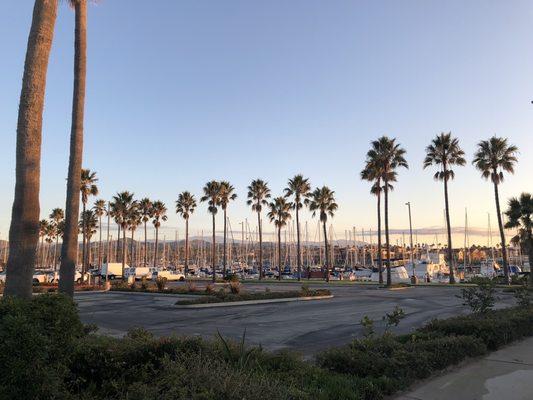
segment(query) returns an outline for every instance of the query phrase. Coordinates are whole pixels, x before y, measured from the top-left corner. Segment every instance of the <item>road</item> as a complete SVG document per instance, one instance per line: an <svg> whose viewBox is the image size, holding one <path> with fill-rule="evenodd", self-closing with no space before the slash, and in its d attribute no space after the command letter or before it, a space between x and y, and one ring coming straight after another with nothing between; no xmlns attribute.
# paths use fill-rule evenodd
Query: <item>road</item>
<svg viewBox="0 0 533 400"><path fill-rule="evenodd" d="M467 312L467 308L461 304L462 300L456 297L460 292L459 288L433 287L412 287L400 290L379 289L375 286L351 286L329 285L335 297L327 300L200 309L178 309L173 306L178 297L168 295L140 294L111 292L105 293L80 293L75 296L83 323L97 324L101 333L121 337L131 328L142 327L158 335L198 335L209 338L214 336L217 330L226 337L240 339L246 328L246 343L264 346L268 350L291 349L308 356L326 348L347 343L352 339L362 335L361 318L366 315L376 321L377 332L383 329L382 317L397 305L407 314L395 331L399 333L406 333L434 318L444 318ZM299 285L285 284L268 284L269 290L298 290ZM514 304L514 299L511 295L499 293L498 307ZM265 285L246 285L247 290L264 290ZM319 284L310 287L325 287Z"/></svg>

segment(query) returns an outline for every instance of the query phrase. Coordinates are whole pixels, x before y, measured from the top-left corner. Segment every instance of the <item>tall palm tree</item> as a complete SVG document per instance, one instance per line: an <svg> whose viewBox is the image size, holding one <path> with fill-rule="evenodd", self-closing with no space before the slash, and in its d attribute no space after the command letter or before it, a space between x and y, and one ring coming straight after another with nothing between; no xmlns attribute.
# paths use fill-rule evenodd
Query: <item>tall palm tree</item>
<svg viewBox="0 0 533 400"><path fill-rule="evenodd" d="M92 171L88 169L82 169L81 172L80 191L82 203L82 213L85 213L89 197L98 195L98 188L96 184L98 180L96 176L96 172ZM82 275L86 272L87 268L87 259L86 255L87 251L86 240L86 230L82 228L82 239L83 237L82 246ZM86 220L82 220L82 222Z"/></svg>
<svg viewBox="0 0 533 400"><path fill-rule="evenodd" d="M455 283L453 253L450 218L448 192L448 181L454 179L455 174L452 168L454 165L463 166L467 163L464 157L464 151L460 148L458 139L451 136L451 132L447 133L442 133L438 135L433 139L431 144L426 149L426 156L423 163L423 167L427 168L435 164L439 169L434 176L434 180L440 180L444 182L445 209L447 229L448 251L448 257L450 265L450 272L449 281L451 284Z"/></svg>
<svg viewBox="0 0 533 400"><path fill-rule="evenodd" d="M144 198L139 201L139 209L141 214L142 220L144 227L144 264L145 268L148 264L147 257L147 223L153 216L153 209L151 200L148 198Z"/></svg>
<svg viewBox="0 0 533 400"><path fill-rule="evenodd" d="M121 228L123 236L122 239L122 274L123 280L125 277L126 249L126 230L128 226L128 218L131 211L132 207L135 207L134 194L128 191L123 191L114 196L112 205L114 214L115 221L118 223Z"/></svg>
<svg viewBox="0 0 533 400"><path fill-rule="evenodd" d="M533 226L533 196L529 193L522 193L519 198L514 197L508 200L508 208L505 213L508 219L505 228L510 229L515 228L519 228L516 236L511 239L512 242L521 247L527 252L530 266L533 266L533 236L532 232ZM529 273L529 284L533 287L533 273Z"/></svg>
<svg viewBox="0 0 533 400"><path fill-rule="evenodd" d="M191 214L193 214L195 209L197 205L195 197L189 191L185 191L180 193L176 202L176 213L181 215L185 222L185 260L184 264L185 271L184 271L186 278L188 274L189 250L189 219Z"/></svg>
<svg viewBox="0 0 533 400"><path fill-rule="evenodd" d="M98 267L101 268L102 264L102 217L107 213L106 204L106 200L100 199L95 201L93 208L95 214L98 219L99 231L98 256Z"/></svg>
<svg viewBox="0 0 533 400"><path fill-rule="evenodd" d="M5 295L27 298L32 298L32 277L35 266L39 234L39 224L40 206L39 202L42 117L44 105L46 80L49 57L52 43L57 12L57 0L35 0L32 21L28 39L21 92L20 96L17 129L16 158L16 181L9 236L9 256L7 264Z"/></svg>
<svg viewBox="0 0 533 400"><path fill-rule="evenodd" d="M85 236L87 240L86 262L89 267L90 264L90 242L93 235L97 232L98 224L98 219L94 211L90 209L89 210L83 211L79 223L79 228ZM82 274L82 279L84 279L84 274Z"/></svg>
<svg viewBox="0 0 533 400"><path fill-rule="evenodd" d="M204 194L199 201L208 203L208 210L212 217L212 281L215 282L216 280L216 249L215 226L215 219L221 199L221 184L217 181L213 180L205 184L203 191Z"/></svg>
<svg viewBox="0 0 533 400"><path fill-rule="evenodd" d="M64 211L60 208L54 208L49 216L50 219L55 228L55 233L56 233L55 237L56 241L54 248L53 258L54 260L54 271L58 270L57 269L57 254L58 242L60 234L60 225L64 219Z"/></svg>
<svg viewBox="0 0 533 400"><path fill-rule="evenodd" d="M271 222L275 222L274 223L277 229L278 243L278 280L281 280L282 263L281 242L281 231L282 227L286 226L287 222L291 217L290 211L293 205L289 202L287 202L285 197L276 197L269 205L270 210L267 215Z"/></svg>
<svg viewBox="0 0 533 400"><path fill-rule="evenodd" d="M69 0L70 5L75 9L74 71L74 80L70 142L70 148L67 183L65 223L65 230L62 251L60 273L59 291L73 297L74 291L74 282L78 243L78 234L79 194L82 165L83 147L83 133L86 77L86 49L87 15L87 0Z"/></svg>
<svg viewBox="0 0 533 400"><path fill-rule="evenodd" d="M299 211L303 206L309 204L309 197L311 190L311 186L308 179L303 177L303 175L299 174L288 180L288 186L284 189L286 197L293 197L294 199L292 205L295 211L296 221L297 247L297 261L298 281L301 281L301 251L300 234Z"/></svg>
<svg viewBox="0 0 533 400"><path fill-rule="evenodd" d="M323 231L325 248L326 280L329 283L330 273L330 261L326 226L328 215L333 218L335 211L339 208L334 197L334 191L325 186L322 187L315 189L311 194L309 205L309 210L313 212L314 217L318 211L320 221L323 225Z"/></svg>
<svg viewBox="0 0 533 400"><path fill-rule="evenodd" d="M135 200L130 207L128 211L127 220L127 224L128 228L131 232L130 255L130 262L131 266L136 266L134 255L134 241L135 237L134 237L137 227L141 224L142 220L142 216L139 209L139 203Z"/></svg>
<svg viewBox="0 0 533 400"><path fill-rule="evenodd" d="M54 240L57 236L56 232L56 228L54 224L52 222L48 222L46 229L45 242L47 243L45 257L45 262L44 264L46 268L50 265L49 261L50 251L50 247Z"/></svg>
<svg viewBox="0 0 533 400"><path fill-rule="evenodd" d="M376 196L377 200L377 257L378 269L379 283L383 285L383 274L382 251L381 202L381 195L383 190L382 183L382 175L380 159L379 148L373 146L378 143L373 141L372 148L368 151L364 169L360 173L362 179L373 183L370 192ZM392 187L389 183L389 189Z"/></svg>
<svg viewBox="0 0 533 400"><path fill-rule="evenodd" d="M482 177L486 179L490 178L494 186L494 194L501 242L504 273L507 280L509 280L509 271L505 235L500 206L498 185L504 181L504 172L514 174L514 166L517 162L518 147L508 144L507 139L494 136L489 139L479 142L472 163L481 173Z"/></svg>
<svg viewBox="0 0 533 400"><path fill-rule="evenodd" d="M396 181L397 174L396 170L400 167L409 168L404 156L406 152L397 142L395 138L390 138L383 136L372 142L372 148L377 149L381 172L381 179L383 183L384 203L385 235L385 245L387 261L386 260L387 276L387 286L391 286L392 282L390 259L390 247L389 224L389 211L388 203L389 192L392 188L391 183Z"/></svg>
<svg viewBox="0 0 533 400"><path fill-rule="evenodd" d="M223 231L223 276L226 277L227 253L227 209L229 202L234 200L237 198L237 194L234 193L235 188L227 181L220 181L220 205L223 211L224 222Z"/></svg>
<svg viewBox="0 0 533 400"><path fill-rule="evenodd" d="M40 267L43 268L46 266L44 264L45 260L45 248L44 244L45 238L48 234L49 224L48 220L42 218L39 222L39 235L41 239L40 254L41 252L40 261Z"/></svg>
<svg viewBox="0 0 533 400"><path fill-rule="evenodd" d="M163 202L159 201L154 201L152 207L152 212L153 222L156 232L155 242L154 257L154 265L153 263L154 268L157 267L158 245L158 232L161 225L161 221L167 221L167 217L166 215L167 209Z"/></svg>
<svg viewBox="0 0 533 400"><path fill-rule="evenodd" d="M259 245L259 279L264 278L263 264L262 241L262 228L261 213L263 205L268 205L267 199L270 198L270 190L267 183L260 179L254 179L248 187L248 191L247 198L248 196L247 204L252 206L252 211L257 212L258 223Z"/></svg>

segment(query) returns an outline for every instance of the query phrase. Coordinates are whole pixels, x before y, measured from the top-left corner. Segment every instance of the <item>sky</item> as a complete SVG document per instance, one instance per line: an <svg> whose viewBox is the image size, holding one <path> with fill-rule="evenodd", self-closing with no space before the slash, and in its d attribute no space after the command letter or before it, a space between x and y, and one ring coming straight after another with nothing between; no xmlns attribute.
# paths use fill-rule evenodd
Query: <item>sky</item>
<svg viewBox="0 0 533 400"><path fill-rule="evenodd" d="M456 180L450 184L451 224L457 232L454 239L461 240L466 208L470 226L481 234L471 236L470 241L485 243L488 213L492 214L492 228L497 226L492 186L470 164L476 143L495 134L506 137L521 150L515 175L507 176L500 190L503 205L509 197L532 190L533 162L527 151L533 146L533 3L529 1L461 0L348 1L298 0L179 0L102 0L89 5L84 166L98 173L100 198L109 199L118 191L129 190L138 198L146 196L164 201L170 212L163 233L173 238L176 229L183 233L183 224L173 211L178 193L187 189L199 197L204 184L211 179L229 180L237 189L238 198L228 210L234 232L246 217L253 229L256 218L246 203L246 187L255 177L267 180L274 196L281 195L288 178L302 172L314 186L328 185L335 193L339 208L332 221L337 238L343 238L347 229L376 229L375 197L369 195L369 184L358 179L370 141L384 134L396 138L406 150L410 169L401 171L390 199L390 227L400 232L408 229L407 201L411 202L415 230L444 226L442 184L433 180L434 170L422 170L424 150L436 133L452 131L467 154L468 166L456 168ZM40 200L43 219L54 207L64 207L72 101L74 13L63 0L60 4L48 73L43 129ZM22 75L33 0L5 0L0 3L0 188L0 238L7 237L14 191L16 122ZM210 218L203 203L191 219L191 233L210 232ZM316 219L304 211L302 221L309 221L309 236L316 235Z"/></svg>

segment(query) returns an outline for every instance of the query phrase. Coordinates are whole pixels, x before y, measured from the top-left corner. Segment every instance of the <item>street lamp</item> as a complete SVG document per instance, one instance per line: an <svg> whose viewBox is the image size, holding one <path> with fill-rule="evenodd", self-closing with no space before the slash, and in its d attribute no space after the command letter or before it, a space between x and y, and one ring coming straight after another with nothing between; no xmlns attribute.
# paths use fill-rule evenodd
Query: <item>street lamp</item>
<svg viewBox="0 0 533 400"><path fill-rule="evenodd" d="M412 267L413 275L413 279L416 275L415 274L415 268L413 256L413 242L412 227L411 208L411 204L412 203L408 202L404 204L407 205L408 209L409 217L410 239L410 259Z"/></svg>

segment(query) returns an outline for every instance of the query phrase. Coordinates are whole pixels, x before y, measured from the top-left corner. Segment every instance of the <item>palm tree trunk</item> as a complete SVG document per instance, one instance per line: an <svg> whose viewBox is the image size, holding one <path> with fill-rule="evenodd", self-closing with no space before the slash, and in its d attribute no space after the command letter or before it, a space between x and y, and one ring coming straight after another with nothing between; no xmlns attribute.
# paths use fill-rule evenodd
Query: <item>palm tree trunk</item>
<svg viewBox="0 0 533 400"><path fill-rule="evenodd" d="M75 5L75 45L74 68L74 82L69 164L68 172L65 214L65 230L63 240L60 270L60 276L59 291L73 298L74 290L74 282L78 242L79 192L80 188L83 148L83 128L85 93L86 65L86 40L87 18L87 0L78 0Z"/></svg>
<svg viewBox="0 0 533 400"><path fill-rule="evenodd" d="M532 288L533 286L533 238L531 230L531 228L529 228L528 235L528 257L530 269L529 278L529 284Z"/></svg>
<svg viewBox="0 0 533 400"><path fill-rule="evenodd" d="M216 260L216 252L215 231L215 214L212 214L212 278L213 284L216 280L216 264L215 266Z"/></svg>
<svg viewBox="0 0 533 400"><path fill-rule="evenodd" d="M392 282L391 270L390 261L390 249L389 230L388 207L388 182L384 181L384 202L385 224L385 236L386 244L385 242L386 252L386 258L387 280L387 286L391 286Z"/></svg>
<svg viewBox="0 0 533 400"><path fill-rule="evenodd" d="M102 218L103 217L99 216L99 235L98 254L98 268L101 268L102 260Z"/></svg>
<svg viewBox="0 0 533 400"><path fill-rule="evenodd" d="M278 280L281 280L281 266L282 262L281 249L281 227L282 226L278 227Z"/></svg>
<svg viewBox="0 0 533 400"><path fill-rule="evenodd" d="M135 229L132 229L131 237L130 252L130 262L132 267L135 266L134 261L134 235Z"/></svg>
<svg viewBox="0 0 533 400"><path fill-rule="evenodd" d="M325 254L326 274L326 282L330 282L330 271L329 260L329 252L327 236L326 222L324 220L323 225L324 238L325 248Z"/></svg>
<svg viewBox="0 0 533 400"><path fill-rule="evenodd" d="M57 252L58 242L59 234L57 234L56 239L56 243L55 243L53 255L54 259L54 272L57 271Z"/></svg>
<svg viewBox="0 0 533 400"><path fill-rule="evenodd" d="M378 266L379 284L383 284L383 267L382 256L381 249L382 251L381 232L381 190L377 194L377 236L378 234L377 241L377 256Z"/></svg>
<svg viewBox="0 0 533 400"><path fill-rule="evenodd" d="M44 234L41 238L41 251L40 264L40 268L44 268L44 259L45 255L44 238Z"/></svg>
<svg viewBox="0 0 533 400"><path fill-rule="evenodd" d="M39 236L39 220L40 208L39 199L42 117L45 93L47 67L52 43L57 12L57 0L36 0L34 6L31 27L28 40L21 93L20 97L17 130L16 159L16 180L11 222L9 234L9 254L6 279L5 295L27 298L32 298L32 278L36 261Z"/></svg>
<svg viewBox="0 0 533 400"><path fill-rule="evenodd" d="M446 169L444 169L445 175L444 183L445 205L445 209L447 228L448 251L449 267L450 272L449 281L450 285L455 283L454 268L453 250L452 245L451 228L449 210L448 187L446 176Z"/></svg>
<svg viewBox="0 0 533 400"><path fill-rule="evenodd" d="M227 256L226 241L227 229L226 225L227 221L226 213L226 209L223 210L224 217L223 236L223 276L225 279L226 275L226 268Z"/></svg>
<svg viewBox="0 0 533 400"><path fill-rule="evenodd" d="M121 225L118 223L117 222L118 228L117 241L117 245L115 251L115 257L117 263L119 259L119 255L120 241Z"/></svg>
<svg viewBox="0 0 533 400"><path fill-rule="evenodd" d="M155 240L154 257L153 264L154 270L157 266L157 262L158 244L158 227L156 227L156 236Z"/></svg>
<svg viewBox="0 0 533 400"><path fill-rule="evenodd" d="M258 214L258 223L259 243L259 280L263 279L264 275L263 266L262 242L262 234L261 219L259 211Z"/></svg>
<svg viewBox="0 0 533 400"><path fill-rule="evenodd" d="M188 230L188 217L185 222L186 223L185 230L185 263L184 269L185 273L185 277L187 277L188 273L189 250L189 246L188 235L189 235Z"/></svg>
<svg viewBox="0 0 533 400"><path fill-rule="evenodd" d="M124 281L125 275L124 276L125 271L126 255L125 256L126 248L126 228L124 227L122 227L123 236L122 245L122 276Z"/></svg>
<svg viewBox="0 0 533 400"><path fill-rule="evenodd" d="M87 231L85 214L86 212L86 203L82 201L82 276L84 275L86 268L86 263L87 246L86 244L87 240L86 229Z"/></svg>
<svg viewBox="0 0 533 400"><path fill-rule="evenodd" d="M300 233L299 214L298 207L296 206L296 221L297 241L297 265L298 281L302 280L301 279L301 250L300 237Z"/></svg>
<svg viewBox="0 0 533 400"><path fill-rule="evenodd" d="M494 191L498 221L501 243L504 274L507 282L509 283L509 273L507 253L505 234L503 224L500 206L498 184L494 183Z"/></svg>
<svg viewBox="0 0 533 400"><path fill-rule="evenodd" d="M147 223L148 222L144 221L144 265L145 267L148 265L147 258Z"/></svg>

